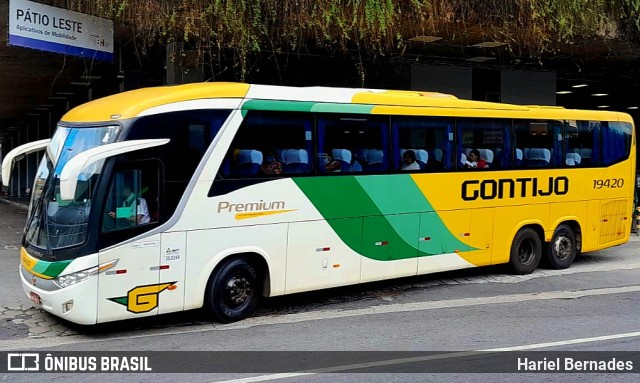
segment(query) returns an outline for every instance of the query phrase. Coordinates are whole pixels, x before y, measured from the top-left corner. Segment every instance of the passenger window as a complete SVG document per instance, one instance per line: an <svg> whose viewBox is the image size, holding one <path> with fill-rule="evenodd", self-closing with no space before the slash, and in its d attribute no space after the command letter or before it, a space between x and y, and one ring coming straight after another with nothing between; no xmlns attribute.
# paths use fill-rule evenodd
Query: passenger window
<svg viewBox="0 0 640 383"><path fill-rule="evenodd" d="M610 165L628 158L630 153L632 133L632 125L624 122L603 122L602 131L602 161L604 165Z"/></svg>
<svg viewBox="0 0 640 383"><path fill-rule="evenodd" d="M497 119L459 119L457 125L459 137L458 144L458 149L460 157L459 168L466 169L496 169L510 167L512 162L512 158L510 154L511 149L509 135L509 121Z"/></svg>
<svg viewBox="0 0 640 383"><path fill-rule="evenodd" d="M140 169L119 171L114 174L106 201L103 215L102 232L106 232L133 228L158 222L160 213L159 198L159 167L153 166Z"/></svg>
<svg viewBox="0 0 640 383"><path fill-rule="evenodd" d="M174 213L189 183L209 146L230 114L230 110L188 110L145 116L136 120L131 128L124 131L127 135L126 140L166 138L170 140L167 144L152 148L120 155L120 159L127 161L138 159L156 158L162 162L162 176L166 183L163 187L163 215L169 217ZM152 203L148 197L147 202Z"/></svg>
<svg viewBox="0 0 640 383"><path fill-rule="evenodd" d="M598 144L600 133L600 123L593 121L574 121L573 120L565 122L565 146L566 144L565 165L571 167L595 165L599 163L599 152L593 150Z"/></svg>
<svg viewBox="0 0 640 383"><path fill-rule="evenodd" d="M393 145L392 150L395 160L395 170L404 171L420 171L435 172L444 170L451 163L450 158L452 153L450 135L453 120L444 118L420 117L392 117L392 123Z"/></svg>
<svg viewBox="0 0 640 383"><path fill-rule="evenodd" d="M317 160L319 173L356 173L367 172L374 173L385 172L389 167L389 155L387 151L387 137L388 117L359 115L318 115L318 153Z"/></svg>
<svg viewBox="0 0 640 383"><path fill-rule="evenodd" d="M208 111L185 111L160 114L143 117L136 121L126 138L129 140L159 138L166 138L170 139L169 143L144 152L146 158L152 157L162 159L165 166L164 170L166 178L171 181L188 181L193 175L204 154L229 114L228 110L212 110ZM177 197L181 197L181 192Z"/></svg>
<svg viewBox="0 0 640 383"><path fill-rule="evenodd" d="M277 177L287 175L308 174L312 172L314 166L310 160L313 156L312 117L309 113L249 111L245 117L226 155L220 171L221 178Z"/></svg>
<svg viewBox="0 0 640 383"><path fill-rule="evenodd" d="M515 139L514 162L515 167L538 168L545 167L560 166L564 164L566 160L563 155L562 138L562 125L559 121L539 120L514 120Z"/></svg>

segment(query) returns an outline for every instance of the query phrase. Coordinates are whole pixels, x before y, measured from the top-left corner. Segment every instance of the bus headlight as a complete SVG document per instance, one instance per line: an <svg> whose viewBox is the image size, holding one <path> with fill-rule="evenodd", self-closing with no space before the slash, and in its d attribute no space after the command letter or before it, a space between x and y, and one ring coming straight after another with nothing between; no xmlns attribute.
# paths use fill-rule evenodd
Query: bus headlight
<svg viewBox="0 0 640 383"><path fill-rule="evenodd" d="M63 275L58 277L54 279L54 283L61 288L64 288L78 283L83 281L87 279L91 276L96 275L109 269L113 267L118 263L118 259L116 259L105 263L91 268L68 274Z"/></svg>

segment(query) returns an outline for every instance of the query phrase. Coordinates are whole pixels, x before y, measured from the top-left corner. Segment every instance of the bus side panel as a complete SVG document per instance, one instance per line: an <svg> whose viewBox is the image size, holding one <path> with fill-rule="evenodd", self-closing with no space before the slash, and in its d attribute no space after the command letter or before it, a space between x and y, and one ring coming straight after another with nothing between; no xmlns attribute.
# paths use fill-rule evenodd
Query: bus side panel
<svg viewBox="0 0 640 383"><path fill-rule="evenodd" d="M483 208L481 209L475 209L471 210L471 224L469 232L470 236L470 252L464 255L467 260L476 266L490 265L492 262L492 247L494 227L494 208Z"/></svg>
<svg viewBox="0 0 640 383"><path fill-rule="evenodd" d="M539 225L546 231L546 226L549 221L549 204L536 204L534 205L527 205L499 207L495 209L495 223L493 235L493 246L492 264L501 264L509 262L512 240L521 227L530 224L535 224Z"/></svg>
<svg viewBox="0 0 640 383"><path fill-rule="evenodd" d="M360 233L362 229L362 218L353 218L351 219L337 219L326 221L297 222L289 224L287 251L286 294L292 293L359 283L362 258L359 247L351 249L336 235L333 228L338 228L338 232ZM351 241L352 246L361 241Z"/></svg>
<svg viewBox="0 0 640 383"><path fill-rule="evenodd" d="M624 243L629 240L632 210L631 206L630 199L623 199L617 198L615 199L602 200L600 204L597 241L598 248L603 248L618 245Z"/></svg>
<svg viewBox="0 0 640 383"><path fill-rule="evenodd" d="M236 256L243 253L256 253L263 257L268 265L270 276L270 296L283 295L285 288L287 223L282 224L260 225L245 227L226 228L203 230L195 230L187 233L188 252L187 256L189 260L186 266L186 274L184 286L185 302L185 310L202 307L207 284L214 269L222 260L230 256Z"/></svg>
<svg viewBox="0 0 640 383"><path fill-rule="evenodd" d="M563 222L571 220L577 221L580 226L580 230L584 233L587 227L588 213L588 201L577 201L575 202L551 203L550 208L549 224L546 228L546 238L550 241L556 228Z"/></svg>
<svg viewBox="0 0 640 383"><path fill-rule="evenodd" d="M418 257L391 261L383 261L367 258L362 259L361 283L409 276L415 276L417 273L417 269Z"/></svg>
<svg viewBox="0 0 640 383"><path fill-rule="evenodd" d="M594 251L598 249L599 224L600 220L600 209L601 201L597 199L595 200L591 200L587 202L588 212L588 216L586 226L583 230L582 247L582 252Z"/></svg>
<svg viewBox="0 0 640 383"><path fill-rule="evenodd" d="M184 297L185 289L184 289L186 257L187 251L186 232L162 233L161 238L160 271L160 281L176 282L172 288L171 294L164 294L159 306L159 314L183 310L184 304Z"/></svg>
<svg viewBox="0 0 640 383"><path fill-rule="evenodd" d="M100 265L118 258L116 266L112 269L99 274L98 291L98 314L99 322L104 322L153 315L158 314L158 305L166 295L175 292L166 290L171 281L160 281L159 265L160 257L160 235L156 234L145 238L141 240L100 251L99 256Z"/></svg>
<svg viewBox="0 0 640 383"><path fill-rule="evenodd" d="M469 246L464 242L464 234L468 232L470 215L469 210L454 210L452 211L430 212L421 214L419 251L432 255L420 257L418 261L418 274L425 274L466 268L475 266L464 259L468 256ZM464 230L449 230L450 227L461 228ZM441 221L445 225L440 225L434 224ZM454 234L458 242L451 239Z"/></svg>
<svg viewBox="0 0 640 383"><path fill-rule="evenodd" d="M362 253L368 257L362 260L361 282L366 282L408 276L413 276L417 274L418 260L418 252L419 214L396 214L396 215L364 217L363 221L362 238ZM385 230L386 225L390 225L394 228L395 233Z"/></svg>

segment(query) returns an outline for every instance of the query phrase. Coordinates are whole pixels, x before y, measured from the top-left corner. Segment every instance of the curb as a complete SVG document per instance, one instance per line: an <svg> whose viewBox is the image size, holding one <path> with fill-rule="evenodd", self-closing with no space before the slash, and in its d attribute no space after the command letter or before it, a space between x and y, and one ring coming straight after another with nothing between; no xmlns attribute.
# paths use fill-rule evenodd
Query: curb
<svg viewBox="0 0 640 383"><path fill-rule="evenodd" d="M24 210L28 210L29 206L29 205L18 202L12 201L4 198L0 198L0 200L1 202L9 204L22 209Z"/></svg>

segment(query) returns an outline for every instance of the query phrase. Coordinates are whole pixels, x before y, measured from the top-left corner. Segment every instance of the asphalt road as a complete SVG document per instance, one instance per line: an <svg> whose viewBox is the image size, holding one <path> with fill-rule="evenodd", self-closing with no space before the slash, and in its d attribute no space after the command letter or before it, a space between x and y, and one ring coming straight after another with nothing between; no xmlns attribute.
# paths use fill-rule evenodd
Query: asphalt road
<svg viewBox="0 0 640 383"><path fill-rule="evenodd" d="M556 381L576 382L595 381L636 382L640 368L639 359L632 374L566 373L561 374L505 373L487 375L475 373L492 366L498 371L511 371L515 357L534 351L562 352L571 356L576 351L629 351L630 355L640 359L640 257L640 238L633 236L628 244L583 256L568 270L539 269L529 276L509 276L502 267L490 267L431 275L269 299L254 317L238 323L225 325L211 323L198 311L161 316L157 318L115 323L89 328L69 324L31 307L19 288L16 250L9 247L18 243L21 229L17 229L25 214L18 209L0 203L0 244L10 248L0 248L0 303L3 309L0 331L0 351L47 351L55 354L68 351L227 351L210 355L212 364L224 363L225 358L246 358L239 351L275 351L288 353L266 353L281 359L271 369L261 370L260 365L247 362L246 368L215 374L91 374L92 381L187 382L231 381L238 383L265 381L287 382L417 382ZM0 379L19 382L48 381L82 382L90 378L88 374L27 374L0 374ZM450 367L453 372L458 367L467 373L406 373L423 370L429 365ZM299 351L334 351L314 354L318 360L301 360ZM368 364L360 364L368 352L387 351ZM481 351L470 363L455 353ZM497 358L486 351L509 351ZM440 351L436 356L424 355L422 351ZM597 353L595 357L605 357L611 354Z"/></svg>

